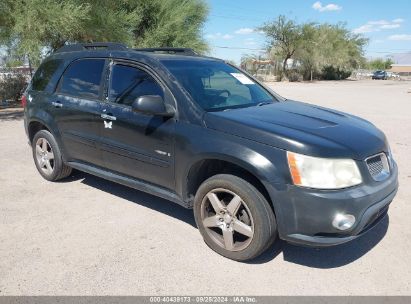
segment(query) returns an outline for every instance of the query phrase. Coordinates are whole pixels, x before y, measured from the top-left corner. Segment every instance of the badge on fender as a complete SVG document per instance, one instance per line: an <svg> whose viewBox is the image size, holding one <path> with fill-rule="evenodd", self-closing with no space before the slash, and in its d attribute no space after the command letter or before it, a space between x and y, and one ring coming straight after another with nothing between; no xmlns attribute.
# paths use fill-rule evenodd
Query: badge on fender
<svg viewBox="0 0 411 304"><path fill-rule="evenodd" d="M106 122L108 121L104 121L104 127L107 129L112 129L112 121Z"/></svg>

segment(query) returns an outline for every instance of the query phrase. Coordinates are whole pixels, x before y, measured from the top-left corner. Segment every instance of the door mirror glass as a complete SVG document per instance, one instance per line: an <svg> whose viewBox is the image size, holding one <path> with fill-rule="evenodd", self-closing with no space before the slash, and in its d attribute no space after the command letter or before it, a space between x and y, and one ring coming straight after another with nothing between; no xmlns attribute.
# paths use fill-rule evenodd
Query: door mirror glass
<svg viewBox="0 0 411 304"><path fill-rule="evenodd" d="M174 116L174 109L171 107L167 107L162 97L158 95L145 95L137 98L132 104L132 111L137 112L154 115L166 117L170 117Z"/></svg>

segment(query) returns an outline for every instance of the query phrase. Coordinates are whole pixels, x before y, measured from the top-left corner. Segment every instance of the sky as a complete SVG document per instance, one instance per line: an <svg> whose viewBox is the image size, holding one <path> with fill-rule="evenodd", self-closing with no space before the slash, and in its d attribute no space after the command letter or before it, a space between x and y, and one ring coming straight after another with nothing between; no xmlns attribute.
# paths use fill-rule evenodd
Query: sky
<svg viewBox="0 0 411 304"><path fill-rule="evenodd" d="M268 21L275 19L278 15L282 14L299 22L337 23L343 21L352 32L361 34L370 39L365 49L365 57L370 58L383 58L394 53L402 53L411 52L411 0L338 0L327 1L305 0L207 0L210 10L209 16L204 30L204 34L211 47L211 55L223 59L233 60L238 63L243 54L259 53L266 45L265 36L254 29Z"/></svg>

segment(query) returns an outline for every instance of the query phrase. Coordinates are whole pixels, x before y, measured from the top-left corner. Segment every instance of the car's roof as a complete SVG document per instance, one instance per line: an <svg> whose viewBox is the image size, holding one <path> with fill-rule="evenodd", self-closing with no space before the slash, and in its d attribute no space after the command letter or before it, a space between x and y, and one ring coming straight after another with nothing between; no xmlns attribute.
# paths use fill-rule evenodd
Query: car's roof
<svg viewBox="0 0 411 304"><path fill-rule="evenodd" d="M180 60L199 61L209 60L212 61L222 61L221 59L199 55L191 55L177 54L159 53L137 52L139 53L143 53L148 56L155 59L160 61L167 60Z"/></svg>
<svg viewBox="0 0 411 304"><path fill-rule="evenodd" d="M59 58L64 59L74 59L96 57L110 57L134 60L147 60L164 61L173 60L180 61L178 60L191 61L223 61L223 60L216 58L204 56L193 53L187 53L179 52L175 53L150 51L146 51L143 49L138 49L136 50L129 48L121 50L108 50L103 49L83 50L76 50L58 51L52 54L49 58L54 58L55 59Z"/></svg>

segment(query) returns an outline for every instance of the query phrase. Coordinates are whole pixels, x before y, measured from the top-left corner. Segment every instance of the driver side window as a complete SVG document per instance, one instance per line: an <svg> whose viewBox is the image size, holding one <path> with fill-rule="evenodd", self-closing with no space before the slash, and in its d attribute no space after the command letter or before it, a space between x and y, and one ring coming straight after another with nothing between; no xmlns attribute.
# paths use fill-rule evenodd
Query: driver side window
<svg viewBox="0 0 411 304"><path fill-rule="evenodd" d="M109 96L109 100L112 102L129 106L139 97L145 95L158 95L164 98L164 93L162 88L153 77L143 70L130 66L119 64L115 64L112 68L110 77Z"/></svg>

